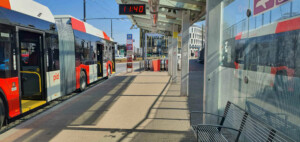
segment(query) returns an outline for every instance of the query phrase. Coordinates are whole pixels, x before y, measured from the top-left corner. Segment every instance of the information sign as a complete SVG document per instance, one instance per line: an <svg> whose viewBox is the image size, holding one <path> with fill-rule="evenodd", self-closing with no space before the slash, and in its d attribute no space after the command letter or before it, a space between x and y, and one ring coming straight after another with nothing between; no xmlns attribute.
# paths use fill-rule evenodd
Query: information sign
<svg viewBox="0 0 300 142"><path fill-rule="evenodd" d="M126 44L127 52L127 71L128 73L128 69L131 68L131 72L133 72L133 41L132 34L127 34L127 40Z"/></svg>

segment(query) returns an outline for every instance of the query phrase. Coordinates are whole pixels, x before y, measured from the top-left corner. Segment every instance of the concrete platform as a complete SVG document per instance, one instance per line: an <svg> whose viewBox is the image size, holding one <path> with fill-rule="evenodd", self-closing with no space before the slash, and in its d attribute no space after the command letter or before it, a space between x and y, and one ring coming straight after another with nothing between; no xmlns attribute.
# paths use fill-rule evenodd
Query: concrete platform
<svg viewBox="0 0 300 142"><path fill-rule="evenodd" d="M80 142L84 141L95 142L101 141L102 142L128 141L137 142L171 142L195 141L195 138L190 129L188 113L189 111L188 98L179 96L180 85L170 83L170 78L166 72L135 72L127 74L120 74L62 103L43 113L0 135L0 141L8 142L13 141L32 141L41 142L45 141L62 142Z"/></svg>

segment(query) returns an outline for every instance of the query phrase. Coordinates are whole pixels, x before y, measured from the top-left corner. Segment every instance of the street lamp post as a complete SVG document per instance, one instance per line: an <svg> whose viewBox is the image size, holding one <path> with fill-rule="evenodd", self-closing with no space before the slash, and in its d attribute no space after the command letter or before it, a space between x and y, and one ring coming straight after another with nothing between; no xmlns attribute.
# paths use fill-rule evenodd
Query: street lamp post
<svg viewBox="0 0 300 142"><path fill-rule="evenodd" d="M85 23L86 21L86 0L83 0L83 4L84 14L84 19L83 19Z"/></svg>

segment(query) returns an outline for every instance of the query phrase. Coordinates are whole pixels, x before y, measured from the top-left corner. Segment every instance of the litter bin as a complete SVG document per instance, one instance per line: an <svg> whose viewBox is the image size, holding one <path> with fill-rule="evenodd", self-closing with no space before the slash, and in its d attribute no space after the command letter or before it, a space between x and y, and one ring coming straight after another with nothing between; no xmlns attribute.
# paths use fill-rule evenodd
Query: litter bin
<svg viewBox="0 0 300 142"><path fill-rule="evenodd" d="M162 61L158 60L154 60L152 61L153 67L153 71L160 71L160 62Z"/></svg>

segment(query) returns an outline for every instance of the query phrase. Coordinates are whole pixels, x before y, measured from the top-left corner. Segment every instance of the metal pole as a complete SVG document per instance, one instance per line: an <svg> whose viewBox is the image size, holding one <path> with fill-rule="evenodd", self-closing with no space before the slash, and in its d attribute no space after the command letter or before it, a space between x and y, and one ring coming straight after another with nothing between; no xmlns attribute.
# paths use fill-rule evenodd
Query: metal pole
<svg viewBox="0 0 300 142"><path fill-rule="evenodd" d="M272 11L270 11L270 22L268 23L272 23Z"/></svg>
<svg viewBox="0 0 300 142"><path fill-rule="evenodd" d="M293 15L293 2L291 0L290 7L290 17L294 16Z"/></svg>
<svg viewBox="0 0 300 142"><path fill-rule="evenodd" d="M256 16L255 18L255 30L256 28ZM249 23L249 19L248 22ZM248 25L249 28L249 24Z"/></svg>
<svg viewBox="0 0 300 142"><path fill-rule="evenodd" d="M204 25L202 23L202 47L200 51L203 50L204 46ZM198 56L200 56L199 54Z"/></svg>
<svg viewBox="0 0 300 142"><path fill-rule="evenodd" d="M147 38L148 34L146 33L145 33L145 38L144 51L144 68L146 71L148 67L147 60Z"/></svg>
<svg viewBox="0 0 300 142"><path fill-rule="evenodd" d="M84 8L83 6L84 12L84 22L86 22L86 0L84 0Z"/></svg>
<svg viewBox="0 0 300 142"><path fill-rule="evenodd" d="M111 21L111 38L113 38L113 29L112 18Z"/></svg>
<svg viewBox="0 0 300 142"><path fill-rule="evenodd" d="M262 27L264 24L264 12L262 15Z"/></svg>
<svg viewBox="0 0 300 142"><path fill-rule="evenodd" d="M145 42L144 39L143 33L144 34L143 30L140 29L140 40L141 46L139 47L143 47L142 50L142 58L144 61L144 55L145 43L142 42Z"/></svg>

